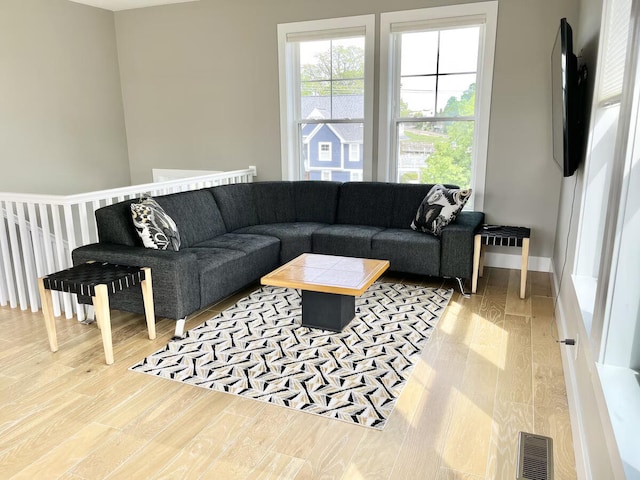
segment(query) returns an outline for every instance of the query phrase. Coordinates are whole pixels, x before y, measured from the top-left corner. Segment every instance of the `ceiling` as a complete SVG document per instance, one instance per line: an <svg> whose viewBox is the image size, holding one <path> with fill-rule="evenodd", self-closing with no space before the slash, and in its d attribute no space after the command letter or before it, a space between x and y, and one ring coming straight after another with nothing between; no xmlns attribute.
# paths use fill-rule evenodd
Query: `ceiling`
<svg viewBox="0 0 640 480"><path fill-rule="evenodd" d="M148 7L161 5L190 2L199 0L69 0L71 1L84 4L103 9L115 11Z"/></svg>

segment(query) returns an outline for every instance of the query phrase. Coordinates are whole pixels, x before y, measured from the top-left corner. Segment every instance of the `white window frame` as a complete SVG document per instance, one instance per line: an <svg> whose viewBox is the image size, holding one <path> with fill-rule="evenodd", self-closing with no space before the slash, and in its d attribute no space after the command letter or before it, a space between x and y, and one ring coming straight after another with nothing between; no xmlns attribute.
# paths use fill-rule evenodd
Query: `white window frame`
<svg viewBox="0 0 640 480"><path fill-rule="evenodd" d="M365 47L364 101L363 136L363 150L364 156L363 175L366 180L373 180L373 97L374 75L375 23L375 15L356 16L282 24L278 24L278 48L281 146L282 180L301 180L299 137L298 126L299 104L296 100L299 90L299 80L298 43L288 42L288 38L293 36L313 38L323 38L323 35L364 29Z"/></svg>
<svg viewBox="0 0 640 480"><path fill-rule="evenodd" d="M332 175L332 170L321 170L321 180L324 181L331 181Z"/></svg>
<svg viewBox="0 0 640 480"><path fill-rule="evenodd" d="M400 65L400 60L393 43L392 25L403 24L408 27L415 25L417 29L427 25L435 28L469 24L472 21L478 21L482 24L479 47L476 83L476 101L475 108L476 116L474 132L474 149L472 161L471 184L473 191L472 197L466 206L470 209L483 210L484 201L489 124L498 5L497 1L475 3L386 13L381 13L380 36L380 110L378 180L393 182L397 181L396 136L396 120L394 116L394 99L400 95L398 82Z"/></svg>
<svg viewBox="0 0 640 480"><path fill-rule="evenodd" d="M318 161L323 162L332 162L333 158L332 157L332 143L330 142L318 142ZM328 158L323 158L323 152L322 147L324 146L328 146Z"/></svg>
<svg viewBox="0 0 640 480"><path fill-rule="evenodd" d="M360 144L356 143L350 143L349 145L348 158L349 162L358 162L360 159Z"/></svg>

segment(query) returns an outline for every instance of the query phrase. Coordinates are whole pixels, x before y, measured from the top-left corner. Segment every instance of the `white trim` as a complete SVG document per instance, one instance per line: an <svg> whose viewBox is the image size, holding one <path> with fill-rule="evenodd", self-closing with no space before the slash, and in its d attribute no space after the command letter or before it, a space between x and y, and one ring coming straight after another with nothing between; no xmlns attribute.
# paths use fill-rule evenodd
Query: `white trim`
<svg viewBox="0 0 640 480"><path fill-rule="evenodd" d="M592 357L590 348L582 343L588 343L580 308L569 273L565 272L565 281L561 283L552 265L553 292L557 300L557 308L555 312L558 338L578 338L576 349L561 348L561 353L570 418L576 467L577 478L581 479L598 480L602 478L626 479L604 395L597 371L595 361Z"/></svg>
<svg viewBox="0 0 640 480"><path fill-rule="evenodd" d="M363 132L364 177L368 180L373 180L373 103L374 81L375 25L375 15L366 15L280 24L277 26L278 44L281 150L282 180L293 180L301 178L300 161L298 147L299 141L296 120L299 116L299 106L293 100L293 93L299 90L297 76L293 73L299 71L297 49L299 44L295 42L287 42L287 38L307 32L318 34L323 31L334 31L342 29L352 30L363 26L365 33L364 109Z"/></svg>
<svg viewBox="0 0 640 480"><path fill-rule="evenodd" d="M479 16L485 20L483 27L484 33L481 37L479 46L476 100L476 115L474 134L474 158L472 164L472 179L473 197L468 205L479 211L483 210L485 185L493 69L497 23L498 1L490 1L476 3L385 13L381 13L380 38L380 89L379 112L380 123L379 132L379 158L388 160L379 162L377 175L379 181L396 181L394 140L395 136L393 121L393 102L397 95L396 91L399 87L391 76L397 69L398 55L391 55L394 48L391 30L395 24L414 24L421 21L446 21L460 17L466 22L470 16Z"/></svg>

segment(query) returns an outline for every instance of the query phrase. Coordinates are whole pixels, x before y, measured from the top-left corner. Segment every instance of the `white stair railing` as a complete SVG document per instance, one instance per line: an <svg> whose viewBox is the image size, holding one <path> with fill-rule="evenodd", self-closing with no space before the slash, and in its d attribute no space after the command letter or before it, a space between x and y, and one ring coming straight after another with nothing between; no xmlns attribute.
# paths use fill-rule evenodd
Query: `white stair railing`
<svg viewBox="0 0 640 480"><path fill-rule="evenodd" d="M246 169L184 178L162 182L144 184L65 196L15 193L0 193L0 305L37 312L41 306L37 283L37 278L72 266L71 252L77 247L95 242L98 238L94 212L101 207L147 194L155 196L235 183L251 183L256 173L256 167L250 167ZM54 315L59 316L63 310L66 317L71 318L75 313L80 321L84 319L84 309L71 294L54 292L53 299Z"/></svg>

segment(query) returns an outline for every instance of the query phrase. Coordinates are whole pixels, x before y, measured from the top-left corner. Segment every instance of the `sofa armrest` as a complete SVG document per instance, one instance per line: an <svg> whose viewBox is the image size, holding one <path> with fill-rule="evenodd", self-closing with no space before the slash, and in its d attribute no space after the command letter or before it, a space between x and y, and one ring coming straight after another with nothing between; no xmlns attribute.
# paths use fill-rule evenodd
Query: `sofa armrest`
<svg viewBox="0 0 640 480"><path fill-rule="evenodd" d="M108 262L116 264L138 266L151 268L155 312L157 316L178 319L182 318L200 308L200 287L198 263L195 254L184 251L164 251L106 243L96 243L75 249L72 253L74 265L90 261ZM140 289L128 289L114 295L111 303L114 308L141 313L145 313Z"/></svg>
<svg viewBox="0 0 640 480"><path fill-rule="evenodd" d="M448 225L442 230L441 241L441 275L447 277L471 278L473 271L473 261L474 239L475 234L480 228L484 220L484 212L463 212L459 214L454 222Z"/></svg>

